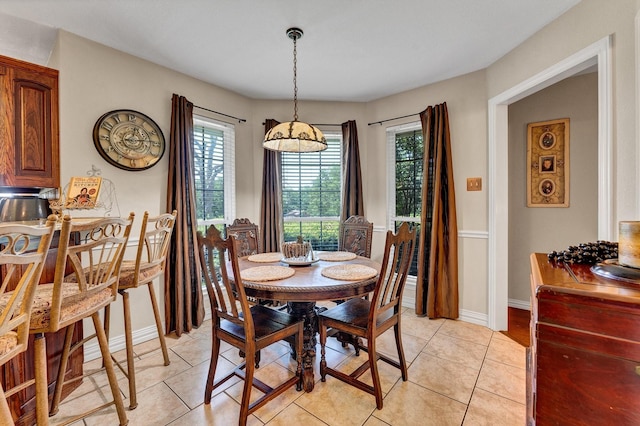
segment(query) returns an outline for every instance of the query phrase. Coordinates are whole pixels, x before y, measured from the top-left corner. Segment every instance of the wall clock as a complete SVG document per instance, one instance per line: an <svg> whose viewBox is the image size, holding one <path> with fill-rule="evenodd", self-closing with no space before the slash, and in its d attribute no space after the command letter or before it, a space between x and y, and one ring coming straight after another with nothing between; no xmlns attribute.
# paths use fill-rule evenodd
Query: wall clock
<svg viewBox="0 0 640 426"><path fill-rule="evenodd" d="M158 125L149 117L139 112L126 109L120 109L105 113L96 121L93 131L93 139L95 147L103 158L111 164L124 170L137 171L150 168L160 160L165 150L165 142L163 134Z"/></svg>

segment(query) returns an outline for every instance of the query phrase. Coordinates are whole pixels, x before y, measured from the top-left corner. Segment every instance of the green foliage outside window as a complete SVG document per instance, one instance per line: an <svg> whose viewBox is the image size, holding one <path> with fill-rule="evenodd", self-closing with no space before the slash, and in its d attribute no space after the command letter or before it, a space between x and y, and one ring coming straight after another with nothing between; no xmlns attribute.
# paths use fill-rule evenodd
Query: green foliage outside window
<svg viewBox="0 0 640 426"><path fill-rule="evenodd" d="M405 217L414 217L419 218L421 214L423 165L424 145L421 131L411 131L407 132L396 134L396 216Z"/></svg>
<svg viewBox="0 0 640 426"><path fill-rule="evenodd" d="M224 132L214 128L194 125L194 169L197 217L199 221L207 221L224 218Z"/></svg>
<svg viewBox="0 0 640 426"><path fill-rule="evenodd" d="M410 271L411 275L417 276L417 264L419 241L422 200L422 190L424 155L424 142L421 130L413 130L395 134L395 148L396 156L395 160L396 208L395 215L407 221L412 220L411 227L416 230L417 239ZM399 227L402 221L395 221L395 232Z"/></svg>

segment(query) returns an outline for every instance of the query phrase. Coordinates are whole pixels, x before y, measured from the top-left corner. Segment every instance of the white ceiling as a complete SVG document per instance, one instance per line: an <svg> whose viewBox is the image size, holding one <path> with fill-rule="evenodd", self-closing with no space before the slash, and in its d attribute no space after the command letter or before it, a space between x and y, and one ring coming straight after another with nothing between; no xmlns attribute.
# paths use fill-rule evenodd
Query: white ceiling
<svg viewBox="0 0 640 426"><path fill-rule="evenodd" d="M284 34L287 28L297 26L305 32L298 42L298 99L340 101L368 101L485 68L576 4L581 0L226 0L0 0L0 54L45 64L55 41L56 29L61 29L250 97L258 99L291 99L293 95L293 42Z"/></svg>

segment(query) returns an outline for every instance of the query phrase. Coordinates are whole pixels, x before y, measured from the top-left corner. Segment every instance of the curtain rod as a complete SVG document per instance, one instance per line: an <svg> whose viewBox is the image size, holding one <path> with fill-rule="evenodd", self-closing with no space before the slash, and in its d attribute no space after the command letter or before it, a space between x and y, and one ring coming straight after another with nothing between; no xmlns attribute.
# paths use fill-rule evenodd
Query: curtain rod
<svg viewBox="0 0 640 426"><path fill-rule="evenodd" d="M415 114L411 114L403 116L392 118L374 122L368 123L369 126L375 124L381 124L385 122L396 120L398 119L410 117L415 115L419 115L421 113L413 113Z"/></svg>
<svg viewBox="0 0 640 426"><path fill-rule="evenodd" d="M215 111L204 107L198 106L194 104L193 106L196 108L214 113L220 115L231 118L237 120L239 121L237 122L246 122L246 119L239 118L234 116Z"/></svg>
<svg viewBox="0 0 640 426"><path fill-rule="evenodd" d="M325 124L309 123L315 126L337 126L339 127L343 125L341 124ZM262 122L262 125L266 124L264 123L266 122Z"/></svg>

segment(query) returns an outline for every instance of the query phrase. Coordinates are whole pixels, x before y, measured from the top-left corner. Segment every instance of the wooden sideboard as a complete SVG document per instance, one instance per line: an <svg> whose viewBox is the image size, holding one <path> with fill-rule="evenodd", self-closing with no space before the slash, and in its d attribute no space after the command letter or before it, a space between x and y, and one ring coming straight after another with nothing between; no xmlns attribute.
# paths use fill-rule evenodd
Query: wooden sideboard
<svg viewBox="0 0 640 426"><path fill-rule="evenodd" d="M534 253L531 257L532 311L531 328L531 345L527 354L527 424L534 425L640 425L640 284L604 278L591 272L590 265L569 265L548 261L546 254Z"/></svg>

